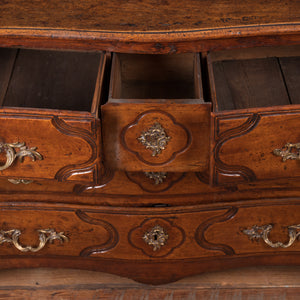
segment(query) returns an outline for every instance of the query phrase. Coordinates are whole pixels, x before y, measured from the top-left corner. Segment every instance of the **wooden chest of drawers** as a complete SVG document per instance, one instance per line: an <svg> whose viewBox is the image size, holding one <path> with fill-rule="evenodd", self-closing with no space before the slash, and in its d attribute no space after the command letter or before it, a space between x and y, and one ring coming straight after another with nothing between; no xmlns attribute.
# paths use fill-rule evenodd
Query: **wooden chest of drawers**
<svg viewBox="0 0 300 300"><path fill-rule="evenodd" d="M45 5L41 2L36 7L16 1L1 4L4 12L0 19L0 221L0 268L39 267L64 267L97 270L126 276L145 283L160 284L202 272L249 265L300 265L300 143L300 40L299 5L297 1L286 1L284 8L281 1L254 1L257 13L253 13L252 2L237 5L216 1L207 6L204 0L200 9L193 1L178 1L155 3L149 0L139 3L116 1L91 1L75 3L67 1L55 1Z"/></svg>

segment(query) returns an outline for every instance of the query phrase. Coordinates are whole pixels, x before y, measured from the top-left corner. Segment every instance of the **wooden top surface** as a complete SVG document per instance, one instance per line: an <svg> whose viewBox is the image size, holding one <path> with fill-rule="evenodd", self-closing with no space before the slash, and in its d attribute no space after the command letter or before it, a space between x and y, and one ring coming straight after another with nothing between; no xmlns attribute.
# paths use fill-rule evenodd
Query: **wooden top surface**
<svg viewBox="0 0 300 300"><path fill-rule="evenodd" d="M0 0L0 38L27 37L61 39L88 39L94 41L110 41L143 43L152 41L161 42L172 42L196 40L241 37L252 35L300 34L300 0L294 0L206 0L100 0L71 1L67 0L51 0L47 1L41 0L28 1L14 0Z"/></svg>

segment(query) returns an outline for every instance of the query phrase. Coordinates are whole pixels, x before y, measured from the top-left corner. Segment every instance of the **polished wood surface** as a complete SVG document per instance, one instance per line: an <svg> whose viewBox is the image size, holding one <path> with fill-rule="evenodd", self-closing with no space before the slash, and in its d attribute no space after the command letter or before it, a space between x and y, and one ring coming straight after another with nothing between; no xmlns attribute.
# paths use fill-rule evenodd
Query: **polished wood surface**
<svg viewBox="0 0 300 300"><path fill-rule="evenodd" d="M235 3L231 1L219 0L212 2L206 0L196 1L191 0L183 2L176 0L171 2L147 0L139 1L107 1L96 2L92 0L75 3L71 1L52 1L46 4L39 0L34 3L25 3L19 0L15 0L8 2L2 1L1 5L2 9L1 27L14 28L23 28L21 27L84 30L131 31L159 31L193 29L199 29L237 26L242 25L296 23L299 19L298 11L299 7L298 1L266 1L262 0L256 1L243 1L243 3ZM26 12L21 19L19 16Z"/></svg>
<svg viewBox="0 0 300 300"><path fill-rule="evenodd" d="M77 2L61 1L24 3L16 1L1 1L0 30L0 89L0 169L0 218L0 269L45 267L82 269L106 272L130 278L140 282L159 285L200 273L247 266L300 265L299 154L299 52L300 34L299 1L245 1L239 4L232 1L127 1ZM17 159L6 170L3 166L7 159L20 157L37 149L44 159L32 162L27 156L23 163ZM25 142L30 149L13 149L16 142ZM289 159L277 157L284 152Z"/></svg>
<svg viewBox="0 0 300 300"><path fill-rule="evenodd" d="M300 27L299 13L300 9L298 0L289 1L265 0L236 2L224 0L213 1L205 0L197 1L193 0L185 1L155 1L151 0L137 1L104 1L98 2L93 0L76 2L68 1L52 1L46 4L42 1L26 2L16 0L12 1L1 1L0 32L0 45L20 45L36 47L56 47L94 49L114 51L160 53L188 52L213 48L228 47L228 37L231 44L248 45L293 43L299 38Z"/></svg>
<svg viewBox="0 0 300 300"><path fill-rule="evenodd" d="M2 240L0 268L5 269L23 267L61 267L103 271L131 278L143 283L160 284L174 281L187 276L199 274L208 270L213 271L236 267L262 265L299 265L299 241L293 238L290 227L296 226L299 219L299 203L295 200L285 199L283 203L270 200L267 204L260 201L246 201L234 204L189 206L179 207L121 208L104 206L95 208L90 205L54 204L14 202L14 207L9 203L1 205L3 223L1 235L7 238L11 238L10 230L19 229L21 234L17 243L24 247L29 246L38 247L37 230L50 228L65 235L70 241L49 243L36 253L20 251L15 243ZM154 251L152 245L147 243L143 237L155 227L159 226L167 236L165 243ZM252 239L242 231L257 226L271 225L273 226L267 236L271 244L263 237ZM286 248L282 247L274 248L271 243L291 244ZM300 235L296 228L295 234Z"/></svg>
<svg viewBox="0 0 300 300"><path fill-rule="evenodd" d="M173 100L163 100L164 104L153 104L145 102L140 104L118 103L109 102L103 106L102 112L104 128L103 133L107 142L104 146L104 154L107 160L107 167L117 170L136 171L151 171L155 172L162 171L184 172L189 171L205 171L208 165L209 147L209 124L210 104L203 104L177 103ZM160 153L154 156L152 151L142 144L138 139L144 132L150 132L155 124L161 125L165 134L170 138L166 146L162 149ZM196 122L199 126L195 127Z"/></svg>
<svg viewBox="0 0 300 300"><path fill-rule="evenodd" d="M269 108L241 110L236 110L234 115L229 112L222 115L217 113L215 116L214 140L213 145L215 150L212 162L212 177L215 184L222 184L238 182L247 182L272 179L289 178L296 178L300 176L299 169L299 161L295 160L291 160L283 161L283 158L274 155L274 150L284 148L287 143L295 143L300 139L299 132L294 130L294 126L300 123L299 109L299 105L293 105L293 111L290 106L275 106L271 109Z"/></svg>

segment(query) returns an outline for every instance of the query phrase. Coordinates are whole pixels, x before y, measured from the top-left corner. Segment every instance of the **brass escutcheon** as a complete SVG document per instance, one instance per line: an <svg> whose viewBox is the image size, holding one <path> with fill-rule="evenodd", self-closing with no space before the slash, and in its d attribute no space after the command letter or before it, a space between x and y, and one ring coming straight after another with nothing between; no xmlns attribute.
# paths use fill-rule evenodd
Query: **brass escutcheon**
<svg viewBox="0 0 300 300"><path fill-rule="evenodd" d="M148 245L153 246L153 251L157 251L158 250L163 246L164 246L166 242L169 237L164 231L164 230L161 226L157 225L150 230L150 231L145 233L143 237L143 239Z"/></svg>

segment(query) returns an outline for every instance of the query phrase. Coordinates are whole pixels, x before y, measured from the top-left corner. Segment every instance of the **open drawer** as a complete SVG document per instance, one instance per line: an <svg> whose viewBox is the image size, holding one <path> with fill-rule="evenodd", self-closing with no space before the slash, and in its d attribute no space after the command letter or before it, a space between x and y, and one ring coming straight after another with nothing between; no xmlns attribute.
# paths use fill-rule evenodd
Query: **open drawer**
<svg viewBox="0 0 300 300"><path fill-rule="evenodd" d="M223 184L262 180L286 178L300 178L300 172L300 46L268 48L228 51L209 54L208 58L212 98L214 105L212 137L211 178L213 184Z"/></svg>
<svg viewBox="0 0 300 300"><path fill-rule="evenodd" d="M161 55L144 55L114 54L113 58L109 97L108 101L101 109L103 124L104 156L107 164L110 168L131 171L202 171L208 167L209 157L210 113L211 105L203 102L199 54Z"/></svg>
<svg viewBox="0 0 300 300"><path fill-rule="evenodd" d="M105 62L105 55L101 53L93 53L46 51L22 49L0 49L0 129L0 143L1 157L0 176L9 178L42 179L73 180L92 182L96 180L99 154L100 134L100 124L97 117L103 73Z"/></svg>

